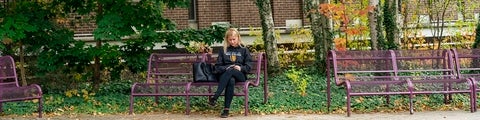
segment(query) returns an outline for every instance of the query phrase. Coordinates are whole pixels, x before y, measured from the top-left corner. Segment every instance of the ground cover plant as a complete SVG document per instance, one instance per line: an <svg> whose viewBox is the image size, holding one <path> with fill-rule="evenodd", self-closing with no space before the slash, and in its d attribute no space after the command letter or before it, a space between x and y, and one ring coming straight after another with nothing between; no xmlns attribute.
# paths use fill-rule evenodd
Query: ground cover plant
<svg viewBox="0 0 480 120"><path fill-rule="evenodd" d="M320 74L312 67L292 67L279 75L269 78L269 98L268 103L263 104L263 91L261 87L254 87L250 88L250 113L255 114L303 113L321 114L332 113L342 113L346 112L344 87L333 86L332 106L328 111L326 107L326 81L324 75ZM112 114L128 114L130 87L134 80L118 80L118 81L101 84L100 89L97 93L92 92L92 86L87 84L74 90L70 90L62 92L49 90L44 96L44 113L48 116L79 114L101 115ZM358 113L381 112L395 112L408 111L408 100L407 96L392 96L390 104L387 105L385 97L353 97L352 104L353 111ZM159 102L155 102L153 97L140 97L135 99L135 114L145 114L157 112L176 113L181 114L185 113L185 97L160 97ZM454 95L452 103L444 105L442 95L420 95L415 97L415 111L442 110L467 110L469 104L468 97L463 95ZM28 102L19 102L5 103L3 115L26 116L35 116L37 101L30 101ZM191 109L193 113L208 114L215 114L221 110L221 106L212 108L208 106L206 97L191 97ZM307 86L297 84L290 76L293 71L302 71L304 76L308 76L309 80ZM232 103L233 114L242 114L243 110L243 98L237 96ZM306 88L303 94L300 88Z"/></svg>
<svg viewBox="0 0 480 120"><path fill-rule="evenodd" d="M204 42L212 44L222 40L224 28L215 26L200 30L189 30L175 31L167 18L154 22L143 22L162 15L149 16L152 14L144 11L140 16L133 10L119 10L119 8L135 8L139 10L155 12L158 4L134 4L125 1L115 4L109 0L81 4L74 0L52 0L55 4L31 1L18 1L14 4L3 2L0 11L8 14L0 14L0 23L4 25L0 31L2 42L0 48L4 54L15 55L23 72L22 85L33 83L40 83L44 91L44 114L49 115L86 114L100 115L105 114L127 114L130 88L133 82L144 81L148 55L153 51L154 44L164 42L169 43L164 48L173 48L178 44L187 46L192 42ZM362 41L367 35L365 26L347 26L353 25L357 15L338 16L350 21L336 21L335 32L322 31L322 33L332 34L320 39L326 41L313 40L312 36L319 35L315 29L320 27L310 27L314 30L292 30L290 33L294 43L279 47L280 66L285 69L278 74L269 78L269 103L263 104L262 89L258 87L250 88L250 109L253 114L268 114L302 112L309 113L342 113L346 111L344 90L343 86L333 86L332 105L330 109L326 109L325 77L322 73L324 66L311 66L311 61L316 60L322 60L322 53L313 53L309 50L314 49L318 52L330 50L333 46L337 50L364 49L369 47L371 41ZM85 14L91 12L89 8L102 5L103 12L112 14L95 14L105 19L97 19L99 28L93 33L99 47L87 46L83 41L73 41L73 32L62 27L58 27L58 22L65 22L61 15L77 10ZM392 96L392 103L386 104L384 97L356 97L352 99L353 112L388 112L405 111L408 107L406 96ZM135 108L135 114L158 112L185 113L184 97L161 97L157 104L152 96L136 99ZM420 95L415 97L415 111L430 110L467 109L468 103L468 97L461 95L455 95L452 104L443 104L443 95L434 95L428 96ZM39 101L3 103L4 111L1 115L35 115L36 106ZM435 42L426 40L423 35L411 38L405 37L403 49L458 48L469 48L470 44L461 44L461 46L441 46L437 47L427 46L414 47L414 45ZM206 97L192 97L192 112L203 113L217 113L221 108L211 108L206 105ZM442 40L463 43L472 43L474 38L468 33L456 33L454 37ZM233 112L237 114L243 111L243 98L236 98L232 104ZM163 7L170 7L186 5L183 1L161 0L170 2ZM404 35L416 35L418 30L408 28ZM121 13L129 18L134 14L138 19L116 19L123 16L114 13ZM123 46L108 44L108 41L120 41L125 42ZM473 28L474 24L460 23L455 23L459 26L468 26ZM473 48L477 48L480 39L477 35ZM383 45L385 49L398 48L393 45ZM154 29L147 27L146 23L162 28ZM153 32L158 30L172 30L177 32ZM392 22L390 17L385 17L385 24ZM366 22L366 16L361 16L359 22ZM131 39L125 40L120 38L131 35ZM251 46L257 48L265 45L257 41L260 45ZM142 32L133 31L132 25ZM394 37L393 33L386 33L388 37ZM23 57L27 57L25 63L21 62ZM341 36L332 41L332 36ZM334 41L334 46L325 45ZM58 11L60 7L69 11ZM346 8L338 3L339 8ZM255 34L261 39L262 34ZM341 30L340 25L346 29ZM311 60L304 63L305 59ZM392 29L386 32L394 32ZM480 31L478 26L476 32Z"/></svg>

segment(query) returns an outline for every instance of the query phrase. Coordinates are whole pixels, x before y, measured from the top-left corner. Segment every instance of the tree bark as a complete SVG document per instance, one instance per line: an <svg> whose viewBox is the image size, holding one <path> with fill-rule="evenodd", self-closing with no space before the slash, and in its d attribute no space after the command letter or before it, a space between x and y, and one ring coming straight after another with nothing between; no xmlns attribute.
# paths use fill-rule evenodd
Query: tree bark
<svg viewBox="0 0 480 120"><path fill-rule="evenodd" d="M327 55L328 51L332 49L333 42L332 39L331 23L329 18L326 16L319 13L318 8L319 5L325 3L329 3L329 0L305 0L305 4L308 12L308 16L311 22L311 26L312 34L314 39L315 59L315 66L319 66L318 67L319 72L324 74L326 71L326 65Z"/></svg>
<svg viewBox="0 0 480 120"><path fill-rule="evenodd" d="M20 61L20 65L19 65L21 76L21 82L22 82L21 86L26 86L28 85L26 79L26 70L24 66L25 64L25 57L24 59L25 54L23 46L23 44L24 43L20 42L20 55L19 53Z"/></svg>
<svg viewBox="0 0 480 120"><path fill-rule="evenodd" d="M261 20L263 41L264 41L264 45L267 57L268 64L267 65L269 69L268 68L270 74L274 74L278 72L280 70L278 66L279 62L278 60L277 45L277 41L275 38L273 16L272 12L271 1L269 0L257 0L256 2L258 9L259 7L259 12Z"/></svg>
<svg viewBox="0 0 480 120"><path fill-rule="evenodd" d="M398 20L399 9L397 9L401 6L398 3L400 2L397 0L391 0L393 1L392 8L394 15L393 13L393 17L395 21L396 26L395 24L394 35L394 42L397 49L399 49L399 45L401 45L400 30L401 29L400 26L401 22L402 21Z"/></svg>
<svg viewBox="0 0 480 120"><path fill-rule="evenodd" d="M377 28L377 21L378 8L379 0L369 0L369 6L370 6L374 8L371 12L370 10L368 16L369 21L370 33L371 45L371 49L374 50L378 50L378 42L377 35L378 32L376 26Z"/></svg>
<svg viewBox="0 0 480 120"><path fill-rule="evenodd" d="M383 20L385 28L386 33L387 45L385 49L398 49L400 44L399 28L397 26L397 12L395 11L398 11L396 6L397 6L396 2L395 1L397 0L386 0L385 3L383 11L384 11L384 20Z"/></svg>
<svg viewBox="0 0 480 120"><path fill-rule="evenodd" d="M475 40L473 45L471 46L474 48L480 48L480 18L477 23L477 25L475 31Z"/></svg>
<svg viewBox="0 0 480 120"><path fill-rule="evenodd" d="M101 69L100 71L101 66L100 59L99 55L95 55L94 58L94 63L93 68L94 66L94 72L92 77L93 85L95 90L98 90L99 86L100 82L101 83L100 79L101 75L100 73ZM96 47L99 51L101 48L102 44L102 40L101 40L97 38L93 38L96 40L96 44L95 49ZM103 8L101 4L98 4L98 9L97 14L103 14Z"/></svg>

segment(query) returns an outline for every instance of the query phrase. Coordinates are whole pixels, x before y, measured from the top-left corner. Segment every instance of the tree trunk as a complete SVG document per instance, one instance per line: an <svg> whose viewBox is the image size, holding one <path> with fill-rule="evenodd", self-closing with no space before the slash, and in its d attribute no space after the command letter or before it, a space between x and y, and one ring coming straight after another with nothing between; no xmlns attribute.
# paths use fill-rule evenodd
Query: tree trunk
<svg viewBox="0 0 480 120"><path fill-rule="evenodd" d="M101 74L100 73L100 68L101 66L100 59L99 55L95 55L94 58L94 63L93 68L94 66L94 72L92 78L94 90L98 90L99 87ZM102 44L102 40L95 38L94 38L96 41L96 46L95 46L99 51L101 48ZM103 9L101 4L98 4L98 9L97 14L103 14Z"/></svg>
<svg viewBox="0 0 480 120"><path fill-rule="evenodd" d="M22 82L21 86L26 86L28 85L26 79L26 69L24 67L25 62L24 53L25 55L23 45L20 41L20 55L19 53L20 59L20 65L19 65L21 77L21 82Z"/></svg>
<svg viewBox="0 0 480 120"><path fill-rule="evenodd" d="M269 0L257 0L257 6L259 9L260 16L262 24L262 33L265 49L266 47L266 52L268 64L267 65L269 69L268 73L274 74L278 72L280 70L278 66L279 62L278 59L277 46L277 42L275 38L273 17L272 12L271 1Z"/></svg>
<svg viewBox="0 0 480 120"><path fill-rule="evenodd" d="M329 3L329 0L306 0L305 3L308 12L308 16L311 22L311 26L312 34L314 39L315 59L315 66L318 66L318 69L320 73L325 73L326 69L326 58L328 51L332 49L333 42L332 39L331 24L330 19L323 15L319 13L318 8L319 5L325 3Z"/></svg>
<svg viewBox="0 0 480 120"><path fill-rule="evenodd" d="M477 25L475 31L475 40L473 45L471 46L474 48L480 48L480 18L477 23Z"/></svg>
<svg viewBox="0 0 480 120"><path fill-rule="evenodd" d="M397 12L396 4L395 0L386 0L385 3L383 11L384 11L384 20L383 20L385 28L387 41L387 45L385 49L398 49L398 45L400 45L399 38L400 38L399 34L399 30L397 26L397 22L396 16Z"/></svg>
<svg viewBox="0 0 480 120"><path fill-rule="evenodd" d="M265 48L265 51L267 55L267 59L268 63L267 64L268 68L268 72L271 74L275 74L279 72L280 70L278 67L279 62L278 61L277 45L277 41L275 38L275 25L273 24L273 20L272 9L270 0L257 0L256 3L260 14L260 18L262 21L262 32L263 40Z"/></svg>
<svg viewBox="0 0 480 120"><path fill-rule="evenodd" d="M370 30L371 48L373 50L378 50L378 42L377 35L378 32L376 28L377 26L377 20L378 8L379 0L369 0L369 6L375 8L371 11L369 11L368 17Z"/></svg>
<svg viewBox="0 0 480 120"><path fill-rule="evenodd" d="M392 0L393 2L392 7L393 13L393 17L395 21L394 38L395 48L398 49L399 49L399 45L401 45L400 30L401 29L400 26L402 25L400 25L402 21L398 20L399 9L398 8L400 7L398 3L400 2L397 0Z"/></svg>
<svg viewBox="0 0 480 120"><path fill-rule="evenodd" d="M437 28L440 28L439 35L437 40L438 44L437 49L441 49L442 43L442 42L444 38L443 32L445 28L445 15L448 8L452 6L450 6L450 1L448 0L447 1L446 0L444 4L443 2L442 8L442 12L440 18L441 16L441 23L440 27Z"/></svg>
<svg viewBox="0 0 480 120"><path fill-rule="evenodd" d="M386 48L385 46L387 46L386 39L384 34L385 30L383 26L383 20L384 18L382 12L379 11L384 11L381 9L382 4L379 2L377 7L377 12L376 17L375 15L377 21L376 25L377 39L377 48L383 50L387 49Z"/></svg>

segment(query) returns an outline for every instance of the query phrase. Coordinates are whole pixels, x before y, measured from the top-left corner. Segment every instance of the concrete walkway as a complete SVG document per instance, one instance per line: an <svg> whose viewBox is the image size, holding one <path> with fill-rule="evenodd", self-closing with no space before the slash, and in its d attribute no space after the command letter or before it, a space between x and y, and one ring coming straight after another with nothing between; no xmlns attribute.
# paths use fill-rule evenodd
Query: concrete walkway
<svg viewBox="0 0 480 120"><path fill-rule="evenodd" d="M33 116L23 117L15 116L1 116L1 120L29 120L33 119L46 120L90 120L183 120L187 119L196 120L210 120L214 119L223 120L480 120L480 112L471 113L468 111L428 111L424 112L415 112L412 116L408 112L390 113L380 113L358 114L353 113L351 117L346 117L346 114L285 114L263 115L253 115L245 116L238 114L232 115L226 119L217 117L219 115L205 114L193 114L189 115L179 114L169 114L161 113L155 114L119 115L100 115L96 116L92 115L73 115L51 116L46 116L40 119Z"/></svg>

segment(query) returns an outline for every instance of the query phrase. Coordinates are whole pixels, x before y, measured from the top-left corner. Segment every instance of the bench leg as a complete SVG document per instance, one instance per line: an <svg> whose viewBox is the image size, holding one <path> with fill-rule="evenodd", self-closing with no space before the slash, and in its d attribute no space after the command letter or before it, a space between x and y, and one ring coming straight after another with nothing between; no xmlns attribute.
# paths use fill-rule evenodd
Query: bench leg
<svg viewBox="0 0 480 120"><path fill-rule="evenodd" d="M130 100L129 113L131 116L133 113L133 108L134 100L133 95L130 95Z"/></svg>
<svg viewBox="0 0 480 120"><path fill-rule="evenodd" d="M245 111L244 115L247 116L248 116L249 110L249 103L248 105L249 99L249 98L248 94L249 96L248 92L249 94L248 85L245 89L244 87L245 91L245 98L244 103L245 107Z"/></svg>
<svg viewBox="0 0 480 120"><path fill-rule="evenodd" d="M43 104L43 99L41 98L39 98L39 105L38 109L39 113L39 118L42 118Z"/></svg>
<svg viewBox="0 0 480 120"><path fill-rule="evenodd" d="M3 104L4 103L0 102L0 113L4 112L3 111Z"/></svg>
<svg viewBox="0 0 480 120"><path fill-rule="evenodd" d="M265 105L268 101L268 89L267 78L263 78L265 79L264 82L264 98L263 102Z"/></svg>
<svg viewBox="0 0 480 120"><path fill-rule="evenodd" d="M473 90L470 94L470 103L471 107L470 105L471 109L470 107L471 113L475 112L475 110L476 102L475 104L476 99L474 98L475 94L474 96L475 92Z"/></svg>
<svg viewBox="0 0 480 120"><path fill-rule="evenodd" d="M448 93L447 94L443 94L444 96L444 104L449 104L450 102L451 99L452 101L452 94ZM452 91L452 89L451 84L447 83L444 83L444 91Z"/></svg>
<svg viewBox="0 0 480 120"><path fill-rule="evenodd" d="M351 97L348 93L347 96L347 104L346 102L347 108L347 116L350 117L351 113Z"/></svg>
<svg viewBox="0 0 480 120"><path fill-rule="evenodd" d="M472 95L473 102L474 112L478 111L477 110L477 94L478 88L477 90L478 85L477 82L472 80L473 81L472 85L473 89L472 91L473 97Z"/></svg>
<svg viewBox="0 0 480 120"><path fill-rule="evenodd" d="M330 85L329 81L327 81L327 113L331 112L330 111L331 99L331 94Z"/></svg>
<svg viewBox="0 0 480 120"><path fill-rule="evenodd" d="M186 98L186 115L189 115L190 111L190 96L187 95Z"/></svg>
<svg viewBox="0 0 480 120"><path fill-rule="evenodd" d="M476 113L478 109L477 106L478 108L477 103L477 93L476 92L472 93L476 95L474 96L473 100L474 104L472 105L475 107L474 110Z"/></svg>
<svg viewBox="0 0 480 120"><path fill-rule="evenodd" d="M410 106L410 114L413 114L413 94L410 94L409 97L410 103L409 108Z"/></svg>
<svg viewBox="0 0 480 120"><path fill-rule="evenodd" d="M453 102L453 95L451 94L449 94L448 98L448 102ZM451 83L449 83L449 90L452 91L453 91L453 89Z"/></svg>
<svg viewBox="0 0 480 120"><path fill-rule="evenodd" d="M330 86L331 88L330 81L330 71L329 73L330 69L329 71L328 69L326 74L327 74L326 78L327 76L326 80L327 88L326 87L327 91L327 113L331 112L330 111L331 99L331 90ZM330 68L328 63L327 65L327 69Z"/></svg>
<svg viewBox="0 0 480 120"><path fill-rule="evenodd" d="M390 95L386 95L386 100L387 104L390 104ZM390 86L388 83L386 86L386 92L390 92Z"/></svg>
<svg viewBox="0 0 480 120"><path fill-rule="evenodd" d="M471 111L472 113L477 111L477 90L476 88L478 87L475 81L473 81L472 86L472 91L470 97L471 95L471 108L472 106L471 110L472 109Z"/></svg>
<svg viewBox="0 0 480 120"><path fill-rule="evenodd" d="M477 110L477 95L476 90L473 91L476 91L472 94L474 94L474 112L478 111Z"/></svg>

